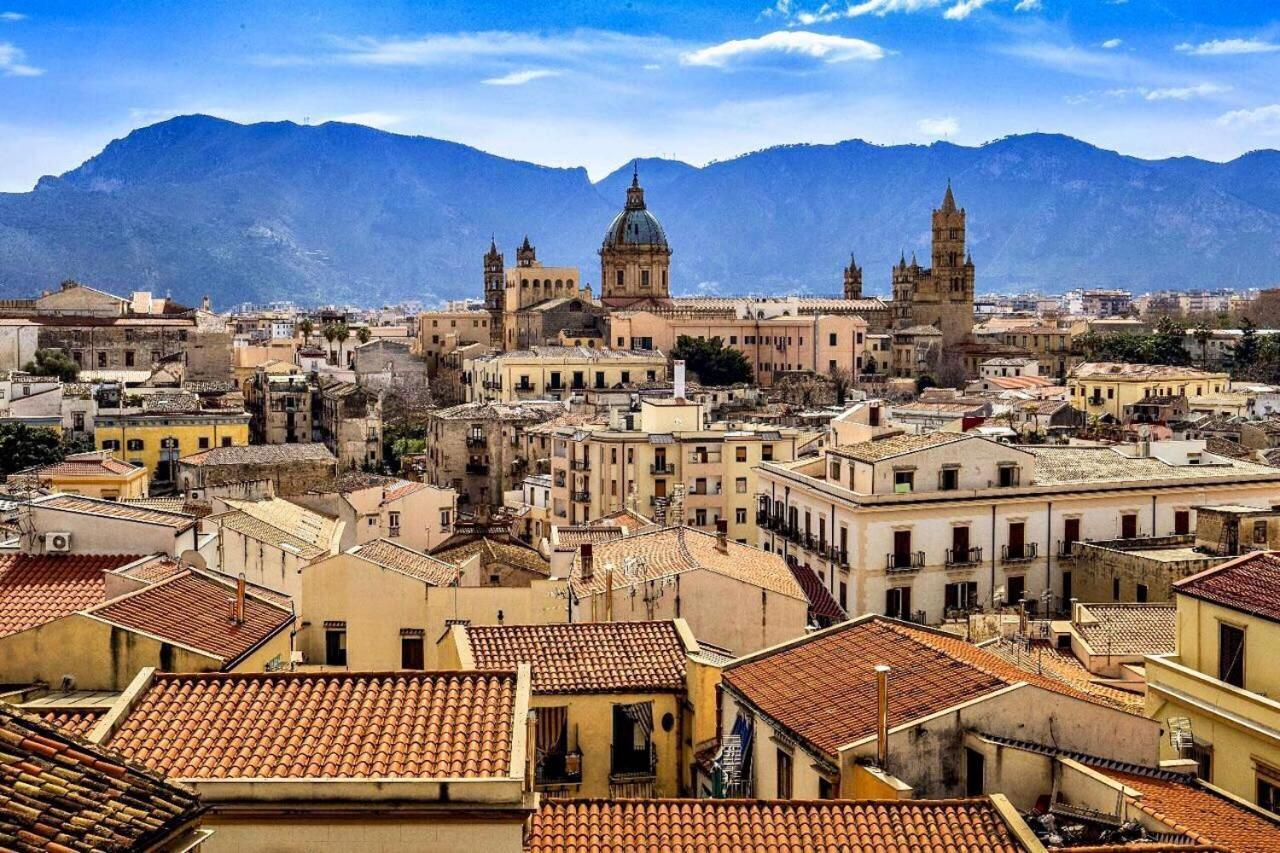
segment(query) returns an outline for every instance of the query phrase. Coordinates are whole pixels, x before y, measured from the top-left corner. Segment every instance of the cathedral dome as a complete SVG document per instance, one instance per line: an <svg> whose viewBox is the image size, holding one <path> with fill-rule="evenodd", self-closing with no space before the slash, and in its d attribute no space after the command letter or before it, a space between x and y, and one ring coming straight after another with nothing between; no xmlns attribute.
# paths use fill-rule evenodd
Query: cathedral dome
<svg viewBox="0 0 1280 853"><path fill-rule="evenodd" d="M643 190L639 185L637 175L633 175L632 186L628 189L626 207L611 222L604 236L603 244L604 248L627 246L659 247L669 251L667 240L664 230L657 218L646 209L644 199Z"/></svg>

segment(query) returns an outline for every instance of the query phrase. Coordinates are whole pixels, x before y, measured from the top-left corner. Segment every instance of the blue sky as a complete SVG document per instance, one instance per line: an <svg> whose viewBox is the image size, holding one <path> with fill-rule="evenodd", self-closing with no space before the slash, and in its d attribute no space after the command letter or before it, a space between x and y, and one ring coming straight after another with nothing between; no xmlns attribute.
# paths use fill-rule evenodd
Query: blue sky
<svg viewBox="0 0 1280 853"><path fill-rule="evenodd" d="M1034 130L1067 133L1108 148L1147 157L1189 154L1223 161L1251 149L1280 146L1280 3L1258 0L793 0L683 3L648 0L572 0L514 4L487 2L208 2L0 0L0 190L26 191L40 175L70 169L128 130L178 114L204 112L235 120L354 121L398 132L445 137L508 156L554 165L585 165L597 179L632 156L672 156L698 164L777 144L861 138L878 143L926 143L943 137L965 145Z"/></svg>

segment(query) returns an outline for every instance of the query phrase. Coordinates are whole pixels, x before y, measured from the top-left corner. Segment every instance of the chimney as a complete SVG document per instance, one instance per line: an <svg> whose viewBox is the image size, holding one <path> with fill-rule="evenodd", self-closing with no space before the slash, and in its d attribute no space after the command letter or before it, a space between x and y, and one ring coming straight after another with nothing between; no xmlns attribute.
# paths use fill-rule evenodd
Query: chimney
<svg viewBox="0 0 1280 853"><path fill-rule="evenodd" d="M237 578L234 621L238 624L242 624L245 620L245 605L246 583L245 575L242 572Z"/></svg>
<svg viewBox="0 0 1280 853"><path fill-rule="evenodd" d="M534 791L536 783L536 756L537 712L531 708L526 714L526 731L525 754L526 759L525 774L525 791Z"/></svg>
<svg viewBox="0 0 1280 853"><path fill-rule="evenodd" d="M593 575L593 545L589 541L581 544L580 548L581 568L581 580L586 581L592 580Z"/></svg>
<svg viewBox="0 0 1280 853"><path fill-rule="evenodd" d="M889 729L888 718L888 677L892 667L882 664L875 666L877 694L877 763L880 770L888 772L889 747L888 742Z"/></svg>
<svg viewBox="0 0 1280 853"><path fill-rule="evenodd" d="M716 547L719 552L727 554L728 550L727 545L727 530L728 524L727 519L717 519L716 524Z"/></svg>
<svg viewBox="0 0 1280 853"><path fill-rule="evenodd" d="M685 360L675 360L673 370L673 395L674 399L679 400L684 398L686 393L685 384Z"/></svg>

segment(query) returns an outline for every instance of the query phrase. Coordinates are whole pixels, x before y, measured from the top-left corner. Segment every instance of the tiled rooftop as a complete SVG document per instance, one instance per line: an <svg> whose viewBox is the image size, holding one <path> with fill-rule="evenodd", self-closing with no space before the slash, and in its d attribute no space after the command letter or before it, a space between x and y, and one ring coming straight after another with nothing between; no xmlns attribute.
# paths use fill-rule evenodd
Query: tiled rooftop
<svg viewBox="0 0 1280 853"><path fill-rule="evenodd" d="M1060 681L1064 684L1089 694L1101 702L1137 715L1143 714L1145 705L1142 694L1111 687L1099 682L1069 650L1059 649L1049 643L1037 642L1029 648L1023 643L1010 640L1000 639L990 643L984 643L981 647L1030 674Z"/></svg>
<svg viewBox="0 0 1280 853"><path fill-rule="evenodd" d="M145 472L140 468L112 457L109 452L94 452L69 455L62 460L48 465L30 468L14 476L29 475L39 477L84 477L127 476Z"/></svg>
<svg viewBox="0 0 1280 853"><path fill-rule="evenodd" d="M1081 606L1081 619L1075 623L1076 629L1096 653L1110 653L1120 655L1156 655L1173 654L1176 643L1176 605L1161 603L1121 603L1117 604L1089 604Z"/></svg>
<svg viewBox="0 0 1280 853"><path fill-rule="evenodd" d="M1087 362L1079 365L1071 371L1070 377L1081 379L1115 379L1119 378L1145 380L1157 380L1162 379L1177 380L1186 379L1193 380L1210 378L1224 375L1210 373L1193 368L1166 365L1112 362Z"/></svg>
<svg viewBox="0 0 1280 853"><path fill-rule="evenodd" d="M354 548L351 553L365 560L435 586L451 586L458 580L457 566L387 539L378 539Z"/></svg>
<svg viewBox="0 0 1280 853"><path fill-rule="evenodd" d="M450 546L448 540L433 553L434 557L457 566L476 554L480 554L483 564L487 565L491 562L505 563L541 575L550 575L550 562L534 549L525 545L484 537Z"/></svg>
<svg viewBox="0 0 1280 853"><path fill-rule="evenodd" d="M246 445L212 448L182 458L181 463L191 465L208 465L283 464L302 462L335 464L337 460L323 443L299 443L294 444Z"/></svg>
<svg viewBox="0 0 1280 853"><path fill-rule="evenodd" d="M873 440L831 449L837 455L858 461L873 463L908 453L971 439L973 436L959 433L933 432L921 435L913 435L901 434L877 440Z"/></svg>
<svg viewBox="0 0 1280 853"><path fill-rule="evenodd" d="M464 629L476 669L485 670L514 670L518 664L527 663L532 667L532 690L537 693L640 692L676 691L685 689L686 648L673 621L619 622L497 626L469 626Z"/></svg>
<svg viewBox="0 0 1280 853"><path fill-rule="evenodd" d="M635 533L653 526L655 522L634 510L625 507L610 512L588 522L589 525L616 526L626 527L629 533Z"/></svg>
<svg viewBox="0 0 1280 853"><path fill-rule="evenodd" d="M804 566L798 564L787 566L804 592L809 602L810 614L835 622L841 622L848 618L846 614L814 571Z"/></svg>
<svg viewBox="0 0 1280 853"><path fill-rule="evenodd" d="M1280 470L1269 466L1223 457L1213 457L1212 461L1220 464L1188 465L1171 465L1155 457L1133 458L1120 453L1111 447L1033 446L1021 447L1036 457L1033 485L1040 486L1078 483L1197 479L1246 475L1280 476Z"/></svg>
<svg viewBox="0 0 1280 853"><path fill-rule="evenodd" d="M1274 621L1280 621L1280 552L1259 552L1231 560L1223 564L1175 582L1175 592Z"/></svg>
<svg viewBox="0 0 1280 853"><path fill-rule="evenodd" d="M598 851L602 853L690 853L706 851L770 851L774 853L801 853L805 851L866 851L872 853L1013 853L1023 850L990 800L881 801L723 800L701 799L669 800L547 800L533 816L525 846L526 853L565 853L569 851Z"/></svg>
<svg viewBox="0 0 1280 853"><path fill-rule="evenodd" d="M599 524L590 525L558 525L553 528L553 539L555 545L567 548L573 548L584 543L602 543L621 538L627 533L622 527Z"/></svg>
<svg viewBox="0 0 1280 853"><path fill-rule="evenodd" d="M171 778L326 778L491 778L507 776L510 770L516 691L515 673L438 672L376 673L157 674L107 744L114 750Z"/></svg>
<svg viewBox="0 0 1280 853"><path fill-rule="evenodd" d="M15 712L0 704L0 849L29 853L36 851L94 851L147 849L198 818L202 810L195 792L167 783L157 775L131 766L35 718Z"/></svg>
<svg viewBox="0 0 1280 853"><path fill-rule="evenodd" d="M672 576L696 569L704 569L793 598L807 601L803 591L780 556L728 540L725 553L717 549L717 536L689 527L663 527L594 546L594 573L588 580L581 577L581 555L576 555L570 579L578 596L605 592L608 582L604 568L611 563L614 567L613 582L615 587L629 586L642 581ZM637 561L633 574L628 575L627 558Z"/></svg>
<svg viewBox="0 0 1280 853"><path fill-rule="evenodd" d="M48 622L101 602L104 596L104 573L137 560L137 556L117 555L104 556L62 555L33 555L19 553L0 556L0 636L16 633Z"/></svg>
<svg viewBox="0 0 1280 853"><path fill-rule="evenodd" d="M885 664L891 666L890 726L896 726L991 693L1021 681L1099 704L1109 704L1065 682L1023 670L989 651L955 637L881 617L869 617L842 624L780 648L744 658L724 670L723 681L784 726L832 757L840 747L874 733L877 711L874 665Z"/></svg>
<svg viewBox="0 0 1280 853"><path fill-rule="evenodd" d="M196 523L196 519L189 515L150 508L134 504L60 493L37 499L34 503L41 508L50 508L101 517L134 521L171 527L182 531Z"/></svg>
<svg viewBox="0 0 1280 853"><path fill-rule="evenodd" d="M281 498L253 501L227 498L222 500L232 511L208 517L209 519L266 543L296 549L303 558L309 559L328 552L335 538L336 522L332 519Z"/></svg>
<svg viewBox="0 0 1280 853"><path fill-rule="evenodd" d="M1172 774L1156 772L1147 773L1129 772L1097 767L1099 772L1141 793L1140 797L1128 799L1131 804L1192 837L1197 843L1218 845L1234 851L1248 851L1252 853L1280 853L1280 818L1267 817L1254 810L1248 809L1192 781L1178 778Z"/></svg>
<svg viewBox="0 0 1280 853"><path fill-rule="evenodd" d="M89 732L105 712L104 708L84 708L72 710L57 710L45 712L39 716L47 724L72 737L82 738Z"/></svg>
<svg viewBox="0 0 1280 853"><path fill-rule="evenodd" d="M86 611L92 617L126 628L147 633L166 641L220 658L227 665L232 664L266 639L289 626L293 620L292 612L249 594L245 595L244 621L238 624L227 618L228 598L235 598L235 584L203 573L187 571L134 592L111 600Z"/></svg>

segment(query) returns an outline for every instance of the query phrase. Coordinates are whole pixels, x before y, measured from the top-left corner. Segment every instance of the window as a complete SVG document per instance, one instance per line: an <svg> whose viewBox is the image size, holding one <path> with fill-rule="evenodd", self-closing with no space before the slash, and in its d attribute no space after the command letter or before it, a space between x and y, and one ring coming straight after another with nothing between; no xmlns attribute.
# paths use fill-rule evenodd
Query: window
<svg viewBox="0 0 1280 853"><path fill-rule="evenodd" d="M621 383L625 385L631 382L629 370L623 370L620 375L620 379Z"/></svg>
<svg viewBox="0 0 1280 853"><path fill-rule="evenodd" d="M829 346L837 346L838 338L837 333L829 333Z"/></svg>
<svg viewBox="0 0 1280 853"><path fill-rule="evenodd" d="M1190 533L1190 514L1188 510L1179 510L1174 512L1174 531L1175 535L1184 535Z"/></svg>
<svg viewBox="0 0 1280 853"><path fill-rule="evenodd" d="M640 283L641 287L646 288L650 287L650 279L649 270L645 269L646 270L641 270L641 279Z"/></svg>
<svg viewBox="0 0 1280 853"><path fill-rule="evenodd" d="M1146 584L1140 583L1136 585L1136 592L1135 596L1138 603L1146 603L1148 600L1148 588Z"/></svg>
<svg viewBox="0 0 1280 853"><path fill-rule="evenodd" d="M1268 540L1268 525L1265 519L1254 520L1253 527L1253 540L1254 544L1265 545Z"/></svg>
<svg viewBox="0 0 1280 853"><path fill-rule="evenodd" d="M209 436L200 436L198 439L198 448L203 450L204 449L209 449L211 440Z"/></svg>
<svg viewBox="0 0 1280 853"><path fill-rule="evenodd" d="M779 747L777 751L776 766L776 791L775 796L779 799L790 799L792 795L793 767L793 759L791 753Z"/></svg>
<svg viewBox="0 0 1280 853"><path fill-rule="evenodd" d="M1256 768L1256 802L1259 807L1271 812L1280 814L1280 770L1263 765Z"/></svg>
<svg viewBox="0 0 1280 853"><path fill-rule="evenodd" d="M846 581L841 581L839 584L839 604L841 608L847 611L848 605L847 601L848 597L848 585Z"/></svg>
<svg viewBox="0 0 1280 853"><path fill-rule="evenodd" d="M744 445L739 447L735 448L735 460L738 462L747 462L747 449Z"/></svg>
<svg viewBox="0 0 1280 853"><path fill-rule="evenodd" d="M707 510L700 508L695 510L695 515L694 517L696 526L707 526Z"/></svg>
<svg viewBox="0 0 1280 853"><path fill-rule="evenodd" d="M735 513L735 523L740 524L745 524L747 521L747 510L744 508L736 508Z"/></svg>
<svg viewBox="0 0 1280 853"><path fill-rule="evenodd" d="M735 489L736 493L743 494L747 492L747 477L738 477L735 481Z"/></svg>
<svg viewBox="0 0 1280 853"><path fill-rule="evenodd" d="M985 756L976 750L966 747L966 771L965 788L967 797L980 797L984 794Z"/></svg>
<svg viewBox="0 0 1280 853"><path fill-rule="evenodd" d="M557 371L552 371L550 374L550 378L549 389L558 390L562 387L561 382L561 374Z"/></svg>
<svg viewBox="0 0 1280 853"><path fill-rule="evenodd" d="M107 356L105 352L98 352L97 355L97 363L98 367L107 367Z"/></svg>
<svg viewBox="0 0 1280 853"><path fill-rule="evenodd" d="M895 471L894 476L894 493L908 493L913 491L914 477L914 471Z"/></svg>
<svg viewBox="0 0 1280 853"><path fill-rule="evenodd" d="M1120 601L1121 591L1121 582L1119 577L1113 578L1112 590L1113 600L1116 601Z"/></svg>
<svg viewBox="0 0 1280 853"><path fill-rule="evenodd" d="M327 629L325 633L326 643L325 664L332 666L347 666L347 658L346 629Z"/></svg>
<svg viewBox="0 0 1280 853"><path fill-rule="evenodd" d="M120 440L108 439L101 442L102 449L115 451L120 449Z"/></svg>
<svg viewBox="0 0 1280 853"><path fill-rule="evenodd" d="M624 271L620 269L616 271L615 281L617 286L621 287L624 283Z"/></svg>
<svg viewBox="0 0 1280 853"><path fill-rule="evenodd" d="M401 642L401 669L410 670L421 670L425 668L424 647L424 640L421 633L411 634L402 631Z"/></svg>
<svg viewBox="0 0 1280 853"><path fill-rule="evenodd" d="M1121 515L1121 539L1132 539L1137 537L1137 521L1138 517L1136 513L1126 513Z"/></svg>
<svg viewBox="0 0 1280 853"><path fill-rule="evenodd" d="M1015 604L1022 600L1025 596L1025 577L1022 575L1007 577L1007 602L1011 604Z"/></svg>
<svg viewBox="0 0 1280 853"><path fill-rule="evenodd" d="M223 436L221 439L221 447L228 447L232 446L232 437L228 436Z"/></svg>
<svg viewBox="0 0 1280 853"><path fill-rule="evenodd" d="M978 590L976 581L969 581L945 584L944 604L946 611L957 611L961 612L976 608L978 601Z"/></svg>
<svg viewBox="0 0 1280 853"><path fill-rule="evenodd" d="M1000 464L998 471L998 483L1000 487L1013 487L1019 485L1020 479L1020 470L1017 465L1009 464Z"/></svg>
<svg viewBox="0 0 1280 853"><path fill-rule="evenodd" d="M833 799L835 789L833 783L825 777L819 777L818 782L818 795L819 799Z"/></svg>
<svg viewBox="0 0 1280 853"><path fill-rule="evenodd" d="M911 612L911 599L909 587L897 587L886 590L886 600L885 615L892 618L909 619Z"/></svg>
<svg viewBox="0 0 1280 853"><path fill-rule="evenodd" d="M651 773L650 740L653 727L652 702L642 702L629 704L614 704L613 709L612 731L613 729L611 774Z"/></svg>
<svg viewBox="0 0 1280 853"><path fill-rule="evenodd" d="M738 339L736 335L731 335L729 341L730 345L733 346L737 345Z"/></svg>
<svg viewBox="0 0 1280 853"><path fill-rule="evenodd" d="M958 489L958 480L959 470L958 466L947 466L941 470L939 478L939 490L946 491L954 490Z"/></svg>
<svg viewBox="0 0 1280 853"><path fill-rule="evenodd" d="M389 536L393 538L400 536L400 517L401 515L399 511L390 511L388 515Z"/></svg>
<svg viewBox="0 0 1280 853"><path fill-rule="evenodd" d="M761 457L762 461L773 461L773 444L764 444L761 448Z"/></svg>
<svg viewBox="0 0 1280 853"><path fill-rule="evenodd" d="M128 368L134 366L135 362L135 353L132 351L127 351L124 353L125 359L125 364Z"/></svg>
<svg viewBox="0 0 1280 853"><path fill-rule="evenodd" d="M1242 689L1244 685L1244 630L1236 626L1220 623L1219 628L1219 680Z"/></svg>
<svg viewBox="0 0 1280 853"><path fill-rule="evenodd" d="M130 451L142 451L144 448L144 441L141 439L128 439L127 444L127 449Z"/></svg>

